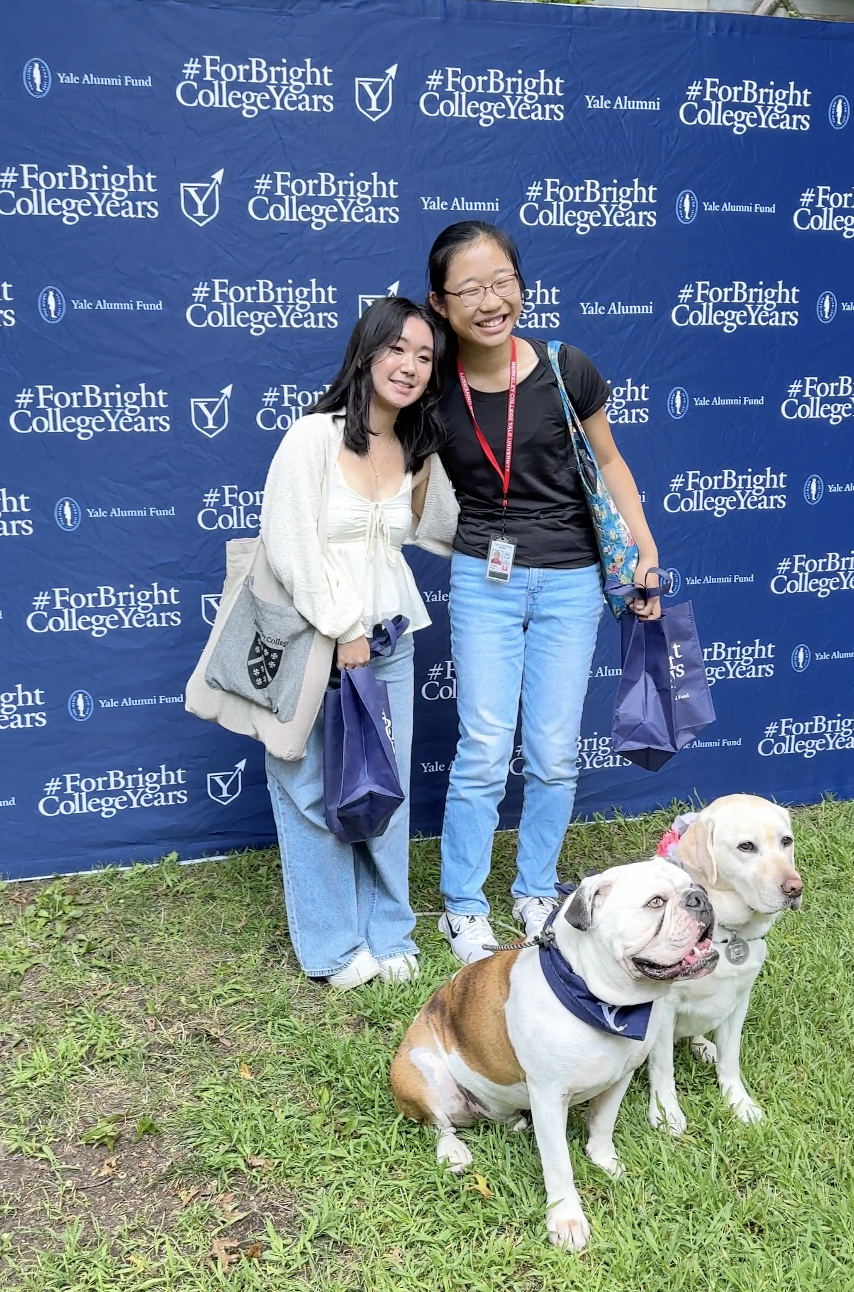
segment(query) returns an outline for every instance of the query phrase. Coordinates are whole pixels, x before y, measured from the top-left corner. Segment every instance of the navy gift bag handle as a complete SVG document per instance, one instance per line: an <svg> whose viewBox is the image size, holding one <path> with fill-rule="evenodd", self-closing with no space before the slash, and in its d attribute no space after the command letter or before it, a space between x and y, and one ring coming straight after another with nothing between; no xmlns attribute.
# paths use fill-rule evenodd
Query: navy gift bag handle
<svg viewBox="0 0 854 1292"><path fill-rule="evenodd" d="M392 815L406 798L398 776L387 684L377 678L371 667L340 670L340 685L327 690L323 709L324 737L323 754L324 804L327 826L338 839L347 843L366 841L384 834ZM370 645L371 657L390 657L410 623L404 616L398 616L393 620L385 620L374 628Z"/></svg>

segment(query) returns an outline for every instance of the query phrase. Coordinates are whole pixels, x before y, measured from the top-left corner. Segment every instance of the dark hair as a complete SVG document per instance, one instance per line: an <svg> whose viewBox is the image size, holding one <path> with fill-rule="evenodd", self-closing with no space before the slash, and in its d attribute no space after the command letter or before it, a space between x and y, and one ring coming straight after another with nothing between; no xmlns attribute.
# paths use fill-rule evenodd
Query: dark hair
<svg viewBox="0 0 854 1292"><path fill-rule="evenodd" d="M488 239L496 243L508 258L518 279L521 292L524 298L525 287L518 249L512 237L499 227L479 220L460 221L445 228L434 241L428 257L428 274L430 290L440 299L444 298L446 281L452 260L465 246L482 239ZM441 329L445 343L444 354L446 368L453 363L457 350L456 336L448 322L428 304L428 309L433 320Z"/></svg>
<svg viewBox="0 0 854 1292"><path fill-rule="evenodd" d="M441 387L440 375L444 343L442 331L437 325L435 316L425 307L404 297L394 296L377 299L364 313L354 328L349 340L342 365L327 391L315 403L313 411L323 413L344 413L344 445L361 457L368 453L371 403L374 393L371 368L376 359L398 342L408 318L415 317L427 324L433 336L434 356L430 380L425 392L417 402L400 410L395 423L395 431L403 447L406 469L414 474L419 470L426 458L444 445L445 433L438 409Z"/></svg>

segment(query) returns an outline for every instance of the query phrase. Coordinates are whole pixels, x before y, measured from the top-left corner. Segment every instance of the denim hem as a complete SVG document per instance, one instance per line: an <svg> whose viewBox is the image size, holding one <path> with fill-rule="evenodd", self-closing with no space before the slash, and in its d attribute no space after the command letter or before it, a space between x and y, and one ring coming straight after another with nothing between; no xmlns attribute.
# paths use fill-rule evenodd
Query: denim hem
<svg viewBox="0 0 854 1292"><path fill-rule="evenodd" d="M381 956L374 956L378 963L381 964L393 959L397 959L405 956L409 958L417 958L420 954L419 948L415 947L411 950L407 950L403 949L389 952Z"/></svg>
<svg viewBox="0 0 854 1292"><path fill-rule="evenodd" d="M516 891L515 888L511 889L511 895L515 901L524 901L533 898L542 898L556 901L560 900L554 886L550 890L539 892L527 892L521 893Z"/></svg>
<svg viewBox="0 0 854 1292"><path fill-rule="evenodd" d="M346 970L354 961L361 952L366 951L373 954L367 944L363 943L344 963L330 968L320 970L308 969L301 962L300 966L304 975L309 978L325 978Z"/></svg>
<svg viewBox="0 0 854 1292"><path fill-rule="evenodd" d="M452 915L467 915L488 916L490 912L490 908L488 904L471 909L462 909L452 906L445 902L444 909L445 912Z"/></svg>

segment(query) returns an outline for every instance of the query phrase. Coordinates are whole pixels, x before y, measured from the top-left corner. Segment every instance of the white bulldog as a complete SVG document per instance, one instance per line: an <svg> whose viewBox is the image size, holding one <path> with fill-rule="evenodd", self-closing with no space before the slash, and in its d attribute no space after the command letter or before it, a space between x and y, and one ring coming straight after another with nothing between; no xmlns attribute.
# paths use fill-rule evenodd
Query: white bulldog
<svg viewBox="0 0 854 1292"><path fill-rule="evenodd" d="M455 1130L483 1118L526 1126L520 1110L530 1108L547 1192L547 1229L553 1243L581 1251L590 1231L574 1182L566 1136L567 1106L589 1101L587 1156L614 1177L621 1171L612 1137L617 1113L632 1074L647 1056L661 1022L667 997L679 981L711 973L718 959L711 940L713 918L707 896L685 871L664 861L627 864L585 879L556 914L553 946L507 950L464 967L429 999L409 1028L390 1068L396 1106L407 1116L437 1128L437 1157L459 1172L473 1160ZM571 1008L553 990L555 975L569 982Z"/></svg>
<svg viewBox="0 0 854 1292"><path fill-rule="evenodd" d="M674 1078L674 1040L691 1036L694 1057L716 1065L720 1088L738 1117L747 1124L764 1116L743 1084L740 1069L740 1042L752 986L766 958L765 934L783 910L800 908L804 884L794 865L791 818L787 810L757 796L737 794L717 799L697 815L677 843L671 845L669 855L709 894L716 920L715 948L721 953L718 968L709 981L679 984L662 1005L665 1019L649 1054L650 1107L649 1120L654 1127L665 1124L674 1136L684 1133L687 1122L678 1102ZM715 1032L716 1045L704 1036L707 1031Z"/></svg>

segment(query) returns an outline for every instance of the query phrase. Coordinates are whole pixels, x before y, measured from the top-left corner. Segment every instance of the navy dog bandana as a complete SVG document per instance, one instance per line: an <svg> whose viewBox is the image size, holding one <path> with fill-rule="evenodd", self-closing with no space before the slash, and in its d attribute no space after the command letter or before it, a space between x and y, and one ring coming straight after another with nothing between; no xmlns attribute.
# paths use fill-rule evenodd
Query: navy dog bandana
<svg viewBox="0 0 854 1292"><path fill-rule="evenodd" d="M593 995L582 978L576 975L555 944L539 946L540 965L549 986L562 1005L577 1018L600 1031L638 1041L645 1039L653 1002L623 1007L610 1005Z"/></svg>
<svg viewBox="0 0 854 1292"><path fill-rule="evenodd" d="M556 908L543 927L539 949L540 965L548 985L564 1007L583 1022L601 1031L638 1041L644 1041L652 1009L652 1002L622 1007L610 1005L595 996L581 977L575 973L555 944L552 924L560 908ZM576 887L559 884L556 889L563 896L569 895Z"/></svg>

